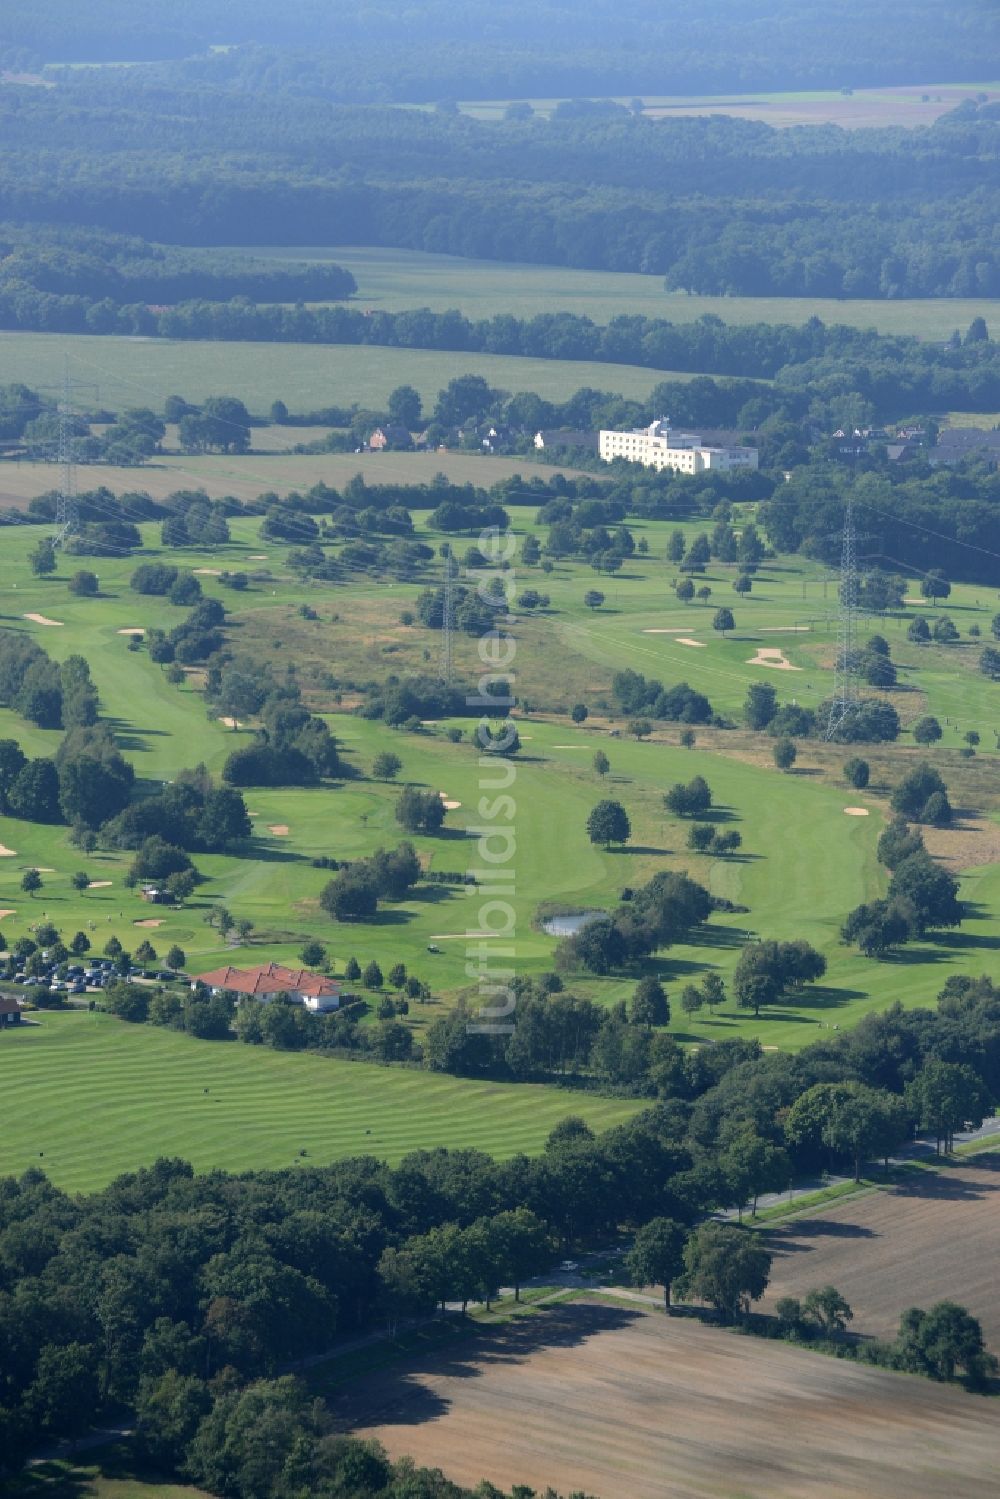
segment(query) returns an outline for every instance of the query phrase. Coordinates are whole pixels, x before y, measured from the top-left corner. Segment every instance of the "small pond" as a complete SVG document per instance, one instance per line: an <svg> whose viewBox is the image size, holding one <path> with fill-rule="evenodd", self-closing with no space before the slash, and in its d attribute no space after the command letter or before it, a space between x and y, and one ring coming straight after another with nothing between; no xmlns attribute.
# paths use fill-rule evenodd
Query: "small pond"
<svg viewBox="0 0 1000 1499"><path fill-rule="evenodd" d="M562 938L572 936L591 923L606 916L606 912L594 910L556 915L544 919L541 924L542 930L550 935Z"/></svg>

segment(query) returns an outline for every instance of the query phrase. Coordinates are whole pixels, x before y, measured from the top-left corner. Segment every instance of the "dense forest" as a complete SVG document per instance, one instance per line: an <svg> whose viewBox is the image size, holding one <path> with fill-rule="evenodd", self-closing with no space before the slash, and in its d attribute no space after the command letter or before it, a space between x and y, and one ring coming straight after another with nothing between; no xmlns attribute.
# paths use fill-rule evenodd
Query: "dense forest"
<svg viewBox="0 0 1000 1499"><path fill-rule="evenodd" d="M653 120L621 106L558 110L555 117L484 122L444 109L353 108L282 89L280 79L257 92L180 80L155 70L73 70L50 89L11 86L0 90L0 124L7 149L0 170L0 216L11 223L83 224L165 243L194 245L325 244L387 245L476 257L661 274L670 288L721 294L870 297L1000 295L1000 259L995 236L1000 106L969 101L928 128L847 131L828 126L779 131L762 124L725 118ZM150 144L150 115L170 120L156 145Z"/></svg>
<svg viewBox="0 0 1000 1499"><path fill-rule="evenodd" d="M738 0L676 0L665 6L650 0L593 0L583 8L560 0L462 0L424 0L401 9L382 0L358 8L343 0L293 0L278 11L265 0L247 0L235 9L227 0L176 0L168 15L150 0L106 0L82 8L72 0L7 0L0 32L0 53L21 63L182 59L220 45L235 50L213 60L215 68L237 76L265 70L307 88L318 78L331 97L361 101L605 92L686 93L724 89L834 87L973 79L1000 42L996 15L975 0L911 0L904 26L892 12L848 0L833 8L819 0L775 0L751 14Z"/></svg>

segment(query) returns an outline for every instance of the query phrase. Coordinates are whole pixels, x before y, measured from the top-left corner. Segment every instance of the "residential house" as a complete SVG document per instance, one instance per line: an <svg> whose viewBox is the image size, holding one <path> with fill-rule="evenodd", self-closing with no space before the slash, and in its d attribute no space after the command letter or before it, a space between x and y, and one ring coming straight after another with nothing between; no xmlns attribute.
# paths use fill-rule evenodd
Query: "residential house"
<svg viewBox="0 0 1000 1499"><path fill-rule="evenodd" d="M397 424L387 424L375 429L368 438L367 447L372 451L395 450L407 450L413 447L412 437L407 427Z"/></svg>

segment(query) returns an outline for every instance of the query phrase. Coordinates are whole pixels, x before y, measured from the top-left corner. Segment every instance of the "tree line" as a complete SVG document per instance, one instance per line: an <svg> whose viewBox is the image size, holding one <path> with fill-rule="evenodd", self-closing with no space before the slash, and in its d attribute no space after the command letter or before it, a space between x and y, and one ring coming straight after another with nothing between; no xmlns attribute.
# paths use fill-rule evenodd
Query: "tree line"
<svg viewBox="0 0 1000 1499"><path fill-rule="evenodd" d="M738 1274L711 1279L719 1225L691 1232L703 1214L721 1206L752 1207L755 1195L794 1173L845 1162L859 1174L865 1161L891 1153L917 1123L948 1148L955 1130L977 1123L1000 1090L1000 996L988 979L951 978L935 1011L894 1007L793 1054L763 1052L757 1042L724 1042L690 1052L678 1048L658 1103L639 1118L596 1137L580 1120L557 1126L542 1156L498 1162L472 1150L416 1151L392 1169L369 1155L321 1168L196 1177L184 1162L160 1161L87 1196L62 1194L36 1169L0 1185L0 1449L10 1469L40 1437L73 1436L109 1408L134 1410L139 1440L167 1467L230 1493L206 1457L248 1386L370 1321L430 1311L437 1301L478 1299L545 1269L560 1252L665 1218L679 1225L690 1294L715 1299L723 1315L738 1315L756 1293L754 1242L734 1226L723 1230ZM919 1350L921 1318L910 1328Z"/></svg>

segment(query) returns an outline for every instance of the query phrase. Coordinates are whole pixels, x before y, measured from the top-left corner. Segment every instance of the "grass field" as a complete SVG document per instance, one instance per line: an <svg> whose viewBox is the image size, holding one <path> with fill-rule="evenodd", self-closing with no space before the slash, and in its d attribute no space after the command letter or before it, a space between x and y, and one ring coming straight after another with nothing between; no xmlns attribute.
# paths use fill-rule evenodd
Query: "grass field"
<svg viewBox="0 0 1000 1499"><path fill-rule="evenodd" d="M395 1163L412 1150L441 1146L481 1148L498 1157L538 1152L555 1123L570 1114L584 1115L595 1128L606 1128L635 1114L640 1104L534 1085L506 1085L460 1080L446 1076L192 1038L83 1011L37 1016L39 1023L0 1035L0 1051L6 1124L0 1151L0 1176L40 1166L56 1185L69 1190L91 1190L162 1155L189 1159L198 1171L320 1166L349 1155L371 1154Z"/></svg>
<svg viewBox="0 0 1000 1499"><path fill-rule="evenodd" d="M273 401L281 398L292 411L308 411L327 405L351 405L383 409L391 389L405 383L416 387L428 407L450 379L463 374L478 374L509 394L528 390L553 401L565 400L584 385L643 400L659 380L688 378L682 373L652 370L626 365L361 346L210 341L0 332L0 361L5 381L52 387L62 382L65 360L75 381L93 382L96 392L85 397L115 409L143 404L161 408L168 395L176 393L195 403L218 393L238 396L254 412L266 412Z"/></svg>
<svg viewBox="0 0 1000 1499"><path fill-rule="evenodd" d="M351 270L358 283L357 303L387 311L426 307L438 311L455 308L476 319L503 313L524 317L556 311L574 312L604 324L615 316L643 314L685 324L710 313L733 325L760 322L800 324L815 316L829 324L841 323L891 334L911 333L927 339L944 339L956 328L964 330L978 314L1000 327L1000 304L992 299L860 300L764 297L713 297L664 292L662 276L583 270L469 259L397 249L345 247L256 247L252 254L277 260L332 260ZM614 388L597 379L598 388Z"/></svg>
<svg viewBox="0 0 1000 1499"><path fill-rule="evenodd" d="M1000 83L903 85L863 88L844 93L840 89L719 95L665 96L645 95L645 113L654 119L718 115L757 120L779 128L806 125L836 125L845 129L925 126L966 100L984 92L992 100L1000 93ZM482 119L500 119L509 100L471 100L460 105L463 112ZM555 98L536 98L529 101L538 112L547 116L560 101ZM631 98L620 97L615 102L628 105Z"/></svg>
<svg viewBox="0 0 1000 1499"><path fill-rule="evenodd" d="M4 1499L209 1499L205 1491L162 1479L157 1474L147 1471L131 1451L127 1442L106 1447L76 1459L53 1460L27 1467L18 1478L10 1480L3 1486Z"/></svg>
<svg viewBox="0 0 1000 1499"><path fill-rule="evenodd" d="M566 563L544 580L553 602L547 616L516 622L518 688L524 699L563 708L585 700L594 716L581 730L559 715L522 712L523 751L518 767L517 962L526 973L551 967L554 941L536 927L542 899L578 909L613 905L622 886L648 879L659 867L686 868L719 895L750 908L749 915L716 916L696 944L673 948L658 963L671 989L712 967L729 976L747 929L770 937L806 937L825 952L830 967L824 986L758 1020L730 1007L690 1022L675 1005L673 1032L691 1041L754 1033L770 1044L796 1049L829 1025L846 1026L875 1005L930 1003L949 972L982 971L1000 945L1000 839L992 810L998 801L991 731L996 688L976 671L974 646L920 649L906 645L901 621L885 625L908 690L895 694L909 722L928 707L951 721L931 758L943 769L958 805L990 814L963 822L939 849L965 875L963 890L974 912L961 930L909 948L897 962L870 963L840 945L836 933L848 909L884 888L873 850L886 805L884 789L919 752L909 745L872 754L873 790L860 797L845 788L839 771L847 752L815 743L803 745L796 771L779 779L765 746L738 731L699 730L695 751L678 748L676 726L664 726L648 744L607 737L614 718L605 707L612 671L626 662L669 683L684 678L706 691L720 710L737 716L748 681L774 680L782 695L817 703L829 690L832 641L819 569L795 559L758 575L750 601L738 605L736 635L722 641L709 627L712 607L678 605L663 561L668 526L647 524L650 557L638 559L607 585L608 603L595 617L581 603L594 574ZM327 942L338 973L349 956L405 963L443 997L466 985L464 932L477 929L476 906L459 890L426 885L367 924L336 925L317 905L327 875L309 862L318 855L355 857L398 840L393 786L358 778L339 787L247 793L256 831L250 858L198 857L208 881L185 908L151 913L121 883L127 856L104 853L85 860L67 844L66 830L3 820L0 839L15 855L0 860L0 907L8 940L45 911L63 930L89 929L97 946L114 933L131 949L146 934L161 953L175 941L187 952L191 972L261 956L292 962L309 936ZM35 532L4 533L9 570L0 598L5 621L34 633L57 658L81 649L91 663L104 708L145 781L163 781L199 759L218 773L232 747L246 740L206 717L203 698L189 685L173 688L143 652L129 652L120 629L176 623L178 612L161 599L140 599L126 588L134 559L101 562L102 599L72 599L62 581L33 581L23 561ZM313 592L318 620L300 619L301 586L283 567L281 549L267 546L266 579L238 599L202 578L234 608L233 646L255 660L294 660L314 709L337 708L320 672L362 682L392 670L433 669L440 640L430 632L398 623L419 585L360 582ZM433 869L462 871L474 862L479 773L473 747L449 743L440 727L405 736L342 710L330 717L350 765L366 773L377 751L391 746L404 759L402 777L458 800L444 837L415 840ZM686 828L662 807L663 787L700 770L709 778L720 818L741 830L741 856L717 861L686 851ZM594 848L584 832L588 811L603 794L621 798L633 823L633 840L625 853ZM235 952L202 917L219 900L256 924L253 946ZM183 555L186 566L239 566L260 546L253 521L238 521L233 545L209 556ZM962 624L988 620L996 605L983 590L956 588L948 610ZM51 753L57 736L28 729L7 710L0 710L0 734L16 734L33 753ZM628 994L631 980L581 980L579 987L606 1004ZM957 756L961 735L969 724L981 725L984 746L972 762ZM35 901L19 891L28 864L52 871ZM782 650L799 674L752 664L760 648ZM77 895L68 878L80 866L113 884ZM595 748L607 749L613 769L603 785L590 767ZM459 638L455 664L462 677L473 667L472 643ZM410 1018L419 1029L438 1011L416 1005ZM722 572L708 575L720 598L731 581ZM21 617L34 611L63 627L30 624ZM814 622L806 633L788 633L804 613ZM861 803L869 817L845 817L843 808ZM140 935L140 918L162 923Z"/></svg>
<svg viewBox="0 0 1000 1499"><path fill-rule="evenodd" d="M910 1171L899 1183L793 1219L767 1233L767 1245L775 1255L770 1284L762 1308L772 1312L778 1297L803 1295L812 1287L833 1284L845 1296L855 1313L851 1330L864 1336L895 1337L902 1311L913 1305L927 1307L945 1296L969 1308L982 1324L987 1347L1000 1352L1000 1314L995 1283L1000 1155L982 1154L969 1162L944 1162L935 1170Z"/></svg>
<svg viewBox="0 0 1000 1499"><path fill-rule="evenodd" d="M504 1488L516 1483L634 1499L907 1499L980 1499L1000 1461L995 1409L989 1402L925 1381L855 1365L624 1305L583 1300L549 1307L446 1349L438 1357L400 1365L359 1380L332 1405L337 1417L359 1435L377 1437L395 1457L406 1453L468 1486L486 1478Z"/></svg>

